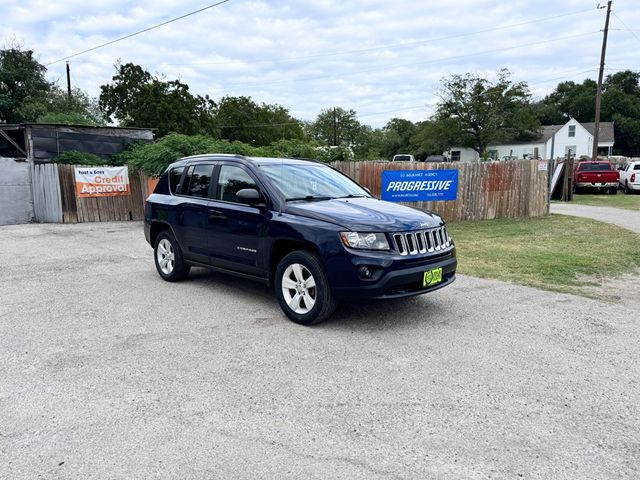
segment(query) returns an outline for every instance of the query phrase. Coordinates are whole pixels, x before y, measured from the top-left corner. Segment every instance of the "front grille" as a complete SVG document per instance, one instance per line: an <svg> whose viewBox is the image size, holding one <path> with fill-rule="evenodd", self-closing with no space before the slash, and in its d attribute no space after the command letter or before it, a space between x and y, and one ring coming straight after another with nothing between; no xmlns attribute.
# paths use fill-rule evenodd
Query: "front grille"
<svg viewBox="0 0 640 480"><path fill-rule="evenodd" d="M398 233L392 234L395 248L400 255L413 255L436 252L439 252L450 247L452 243L445 226L441 226L433 229L409 232Z"/></svg>

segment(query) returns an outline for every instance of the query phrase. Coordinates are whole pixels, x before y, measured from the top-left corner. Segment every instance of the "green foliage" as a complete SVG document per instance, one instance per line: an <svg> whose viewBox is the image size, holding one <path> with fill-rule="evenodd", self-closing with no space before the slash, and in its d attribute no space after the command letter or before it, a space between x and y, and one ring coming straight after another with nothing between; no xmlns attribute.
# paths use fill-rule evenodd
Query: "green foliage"
<svg viewBox="0 0 640 480"><path fill-rule="evenodd" d="M241 142L256 146L267 146L279 140L303 139L304 135L301 122L291 116L288 109L276 104L258 104L249 97L235 97L225 96L220 101L215 115L216 123L219 132L218 136L222 139Z"/></svg>
<svg viewBox="0 0 640 480"><path fill-rule="evenodd" d="M275 157L304 158L314 159L325 162L353 159L353 155L348 147L325 147L313 142L308 143L298 140L280 140L269 146L257 147L240 142L231 142L201 135L194 136L172 133L160 139L154 143L140 143L131 145L129 149L113 157L112 162L116 164L128 164L132 169L141 170L152 175L160 175L170 164L183 157L192 155L212 153L233 154L260 157Z"/></svg>
<svg viewBox="0 0 640 480"><path fill-rule="evenodd" d="M30 113L30 118L35 118L38 122L45 123L77 124L81 125L100 126L105 125L105 119L98 106L97 100L89 97L85 92L77 88L72 90L72 94L70 99L66 91L53 84L46 95L32 100L25 107Z"/></svg>
<svg viewBox="0 0 640 480"><path fill-rule="evenodd" d="M496 82L492 83L485 79L471 74L461 75L454 75L442 81L441 100L437 107L437 111L434 120L441 123L447 130L447 135L454 140L453 144L471 148L483 156L488 145L510 141L527 139L534 136L538 131L540 124L530 105L530 94L526 82L513 83L509 78L511 73L502 69Z"/></svg>
<svg viewBox="0 0 640 480"><path fill-rule="evenodd" d="M17 123L36 120L27 107L30 103L43 98L50 89L50 84L45 80L46 67L35 59L31 50L21 50L18 45L0 50L0 122L11 123Z"/></svg>
<svg viewBox="0 0 640 480"><path fill-rule="evenodd" d="M627 70L607 76L603 84L601 121L607 122L614 121L615 133L615 151L629 156L640 156L640 73ZM597 85L594 80L586 79L582 83L568 82L561 82L554 91L535 105L535 113L543 124L563 124L571 117L581 122L593 122L595 118L595 100Z"/></svg>
<svg viewBox="0 0 640 480"><path fill-rule="evenodd" d="M331 146L344 145L351 146L355 145L361 130L362 126L357 119L357 113L353 110L346 110L340 107L336 107L322 110L315 120L307 125L308 134L316 140L326 145Z"/></svg>
<svg viewBox="0 0 640 480"><path fill-rule="evenodd" d="M119 65L117 74L112 78L113 83L101 86L99 105L110 123L114 118L122 126L131 126L156 128L158 138L174 132L192 135L211 133L216 130L213 115L215 104L209 97L194 96L189 91L189 86L177 80L167 81L153 76L139 66L129 63L124 65Z"/></svg>
<svg viewBox="0 0 640 480"><path fill-rule="evenodd" d="M93 154L74 150L70 150L62 153L54 158L53 161L55 163L73 165L78 165L95 166L104 165L105 161L98 156Z"/></svg>

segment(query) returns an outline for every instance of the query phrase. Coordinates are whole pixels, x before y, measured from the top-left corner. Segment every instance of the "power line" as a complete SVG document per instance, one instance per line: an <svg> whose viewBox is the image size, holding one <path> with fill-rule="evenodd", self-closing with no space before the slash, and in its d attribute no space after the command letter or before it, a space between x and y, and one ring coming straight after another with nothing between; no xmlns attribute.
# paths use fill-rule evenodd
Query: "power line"
<svg viewBox="0 0 640 480"><path fill-rule="evenodd" d="M345 55L364 53L378 50L399 48L417 46L440 41L466 37L503 30L529 25L581 14L595 10L595 8L587 9L534 19L527 21L458 34L433 38L410 42L403 42L376 46L367 48L323 53L318 53L304 56L281 58L263 59L247 62L240 60L225 62L204 62L160 63L145 63L144 66L160 65L173 66L188 66L209 65L214 66L244 64L275 63L290 62L294 61ZM92 62L86 61L81 63L98 64L98 62Z"/></svg>
<svg viewBox="0 0 640 480"><path fill-rule="evenodd" d="M149 31L174 22L196 14L228 2L231 0L222 0L215 3L180 16L138 31L113 40L107 42L73 54L48 63L45 65L47 66L84 54L101 48L135 36Z"/></svg>
<svg viewBox="0 0 640 480"><path fill-rule="evenodd" d="M280 80L269 82L243 82L226 84L225 88L236 86L258 86L282 84L293 82L337 78L365 73L379 72L381 68L385 68L412 67L418 65L423 65L437 63L489 54L496 53L522 48L540 45L557 41L571 39L600 33L600 30L561 37L535 42L496 49L488 50L467 54L440 58L431 60L401 64L391 64L363 70L353 71L336 75L327 75Z"/></svg>
<svg viewBox="0 0 640 480"><path fill-rule="evenodd" d="M629 31L640 43L640 38L633 30L629 28L621 18L612 10L613 15L620 21L627 31Z"/></svg>

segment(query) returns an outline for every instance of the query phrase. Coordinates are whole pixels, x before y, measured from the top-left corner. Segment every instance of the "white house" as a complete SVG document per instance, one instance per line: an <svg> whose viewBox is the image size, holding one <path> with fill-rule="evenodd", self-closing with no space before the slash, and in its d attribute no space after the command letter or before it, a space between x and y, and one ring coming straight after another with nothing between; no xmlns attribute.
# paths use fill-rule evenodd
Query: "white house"
<svg viewBox="0 0 640 480"><path fill-rule="evenodd" d="M595 123L580 123L572 117L565 125L551 125L542 127L538 138L525 142L513 142L509 144L497 145L491 145L487 147L487 152L490 157L495 160L535 158L549 159L554 158L565 157L569 151L572 156L579 157L583 155L591 157L593 145L593 134L595 130ZM611 155L614 143L614 131L613 122L600 122L598 148L599 152ZM453 147L444 154L454 161L470 162L479 160L479 155L474 149Z"/></svg>

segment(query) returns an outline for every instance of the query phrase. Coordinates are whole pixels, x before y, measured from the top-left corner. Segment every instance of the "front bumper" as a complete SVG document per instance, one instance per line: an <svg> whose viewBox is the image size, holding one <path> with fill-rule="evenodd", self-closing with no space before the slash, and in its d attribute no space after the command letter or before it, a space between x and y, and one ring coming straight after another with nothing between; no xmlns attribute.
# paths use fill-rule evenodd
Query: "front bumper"
<svg viewBox="0 0 640 480"><path fill-rule="evenodd" d="M333 292L336 297L341 300L363 300L399 298L418 295L435 291L452 283L455 279L457 264L455 248L444 254L432 258L426 257L414 260L415 265L407 264L395 265L396 261L386 268L382 269L373 281L359 281L358 285L334 287ZM425 272L437 268L442 268L442 283L429 287L423 287L423 276Z"/></svg>

